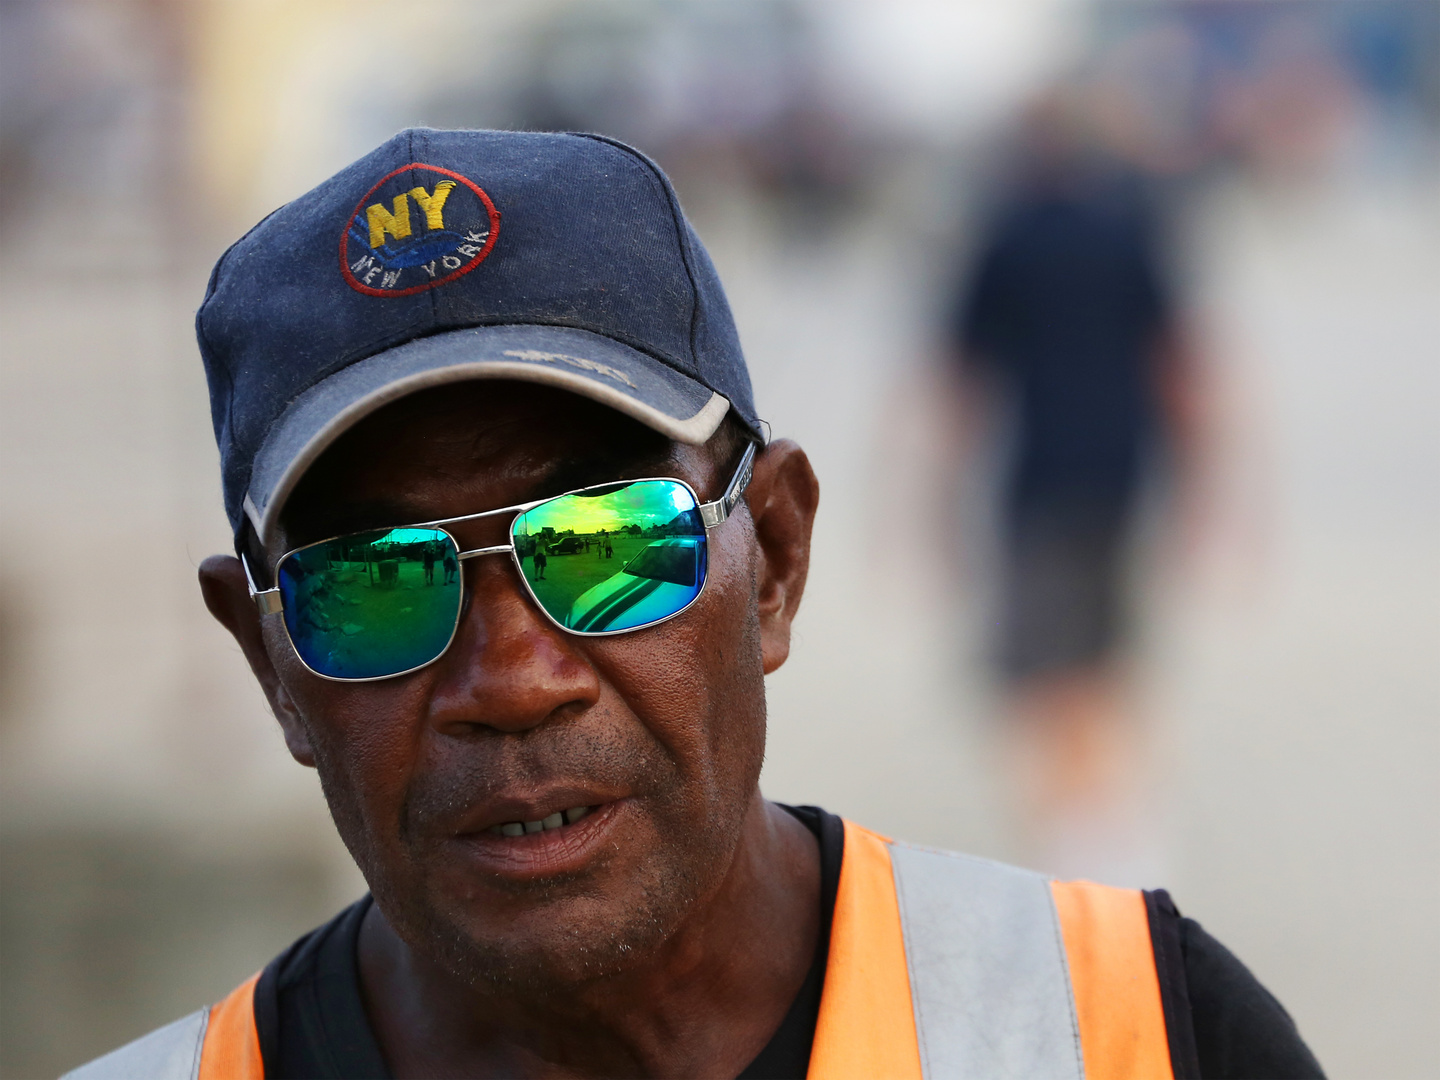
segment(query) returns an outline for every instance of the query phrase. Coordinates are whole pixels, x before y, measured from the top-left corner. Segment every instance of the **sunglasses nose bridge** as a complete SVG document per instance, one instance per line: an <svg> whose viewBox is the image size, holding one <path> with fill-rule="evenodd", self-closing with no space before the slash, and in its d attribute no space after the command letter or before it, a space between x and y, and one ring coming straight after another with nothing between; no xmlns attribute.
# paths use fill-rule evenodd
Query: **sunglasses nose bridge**
<svg viewBox="0 0 1440 1080"><path fill-rule="evenodd" d="M510 543L505 544L488 546L459 551L458 558L462 561L485 555L500 554L508 554L514 549Z"/></svg>
<svg viewBox="0 0 1440 1080"><path fill-rule="evenodd" d="M464 520L443 526L450 534L463 560L477 555L495 553L509 550L511 538L510 531L515 514L502 516L484 517Z"/></svg>

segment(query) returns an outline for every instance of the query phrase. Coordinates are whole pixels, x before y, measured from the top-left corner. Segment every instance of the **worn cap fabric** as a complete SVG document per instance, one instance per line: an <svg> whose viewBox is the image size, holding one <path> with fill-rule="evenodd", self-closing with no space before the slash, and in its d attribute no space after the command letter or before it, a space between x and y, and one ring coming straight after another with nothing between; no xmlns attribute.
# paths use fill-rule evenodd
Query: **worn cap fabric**
<svg viewBox="0 0 1440 1080"><path fill-rule="evenodd" d="M307 468L343 431L384 404L423 388L464 380L494 378L539 382L593 398L681 442L703 444L731 410L759 438L750 380L727 301L713 266L659 167L631 147L593 135L410 129L263 220L218 260L197 317L197 334L209 384L227 514L237 535L247 516L263 541L269 539L285 500Z"/></svg>

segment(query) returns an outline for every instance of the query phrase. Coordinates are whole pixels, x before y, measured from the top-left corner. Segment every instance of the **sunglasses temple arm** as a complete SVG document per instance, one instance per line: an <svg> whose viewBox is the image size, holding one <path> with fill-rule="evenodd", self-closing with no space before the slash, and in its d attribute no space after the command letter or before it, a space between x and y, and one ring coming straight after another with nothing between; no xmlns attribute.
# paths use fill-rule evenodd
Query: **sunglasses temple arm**
<svg viewBox="0 0 1440 1080"><path fill-rule="evenodd" d="M282 609L282 602L278 586L268 590L259 590L256 586L245 555L241 553L240 558L247 582L250 597L255 603L261 616L279 613Z"/></svg>
<svg viewBox="0 0 1440 1080"><path fill-rule="evenodd" d="M724 495L719 500L699 506L702 521L706 528L713 528L726 520L744 494L753 474L753 465L756 449L755 443L749 443L733 477Z"/></svg>

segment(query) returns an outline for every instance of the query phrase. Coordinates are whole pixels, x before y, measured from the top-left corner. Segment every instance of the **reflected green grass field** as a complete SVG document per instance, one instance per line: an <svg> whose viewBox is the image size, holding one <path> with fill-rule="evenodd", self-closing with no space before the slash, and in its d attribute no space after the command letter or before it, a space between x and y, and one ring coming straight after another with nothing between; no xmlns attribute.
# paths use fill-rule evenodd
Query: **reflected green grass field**
<svg viewBox="0 0 1440 1080"><path fill-rule="evenodd" d="M353 634L364 625L402 625L419 611L422 615L438 604L449 609L456 600L441 598L451 596L459 586L458 574L454 576L449 586L444 585L444 569L438 560L434 568L433 584L426 585L423 565L417 560L395 560L395 579L383 582L376 566L366 567L364 563L348 563L329 572L326 579L334 592L318 605L337 628L347 635Z"/></svg>
<svg viewBox="0 0 1440 1080"><path fill-rule="evenodd" d="M438 656L451 636L459 608L461 587L458 573L446 586L442 561L435 561L432 583L427 583L419 550L387 552L390 557L367 562L329 562L321 551L309 554L323 566L296 579L285 610L286 624L298 653L311 668L324 675L343 678L379 677L413 668Z"/></svg>

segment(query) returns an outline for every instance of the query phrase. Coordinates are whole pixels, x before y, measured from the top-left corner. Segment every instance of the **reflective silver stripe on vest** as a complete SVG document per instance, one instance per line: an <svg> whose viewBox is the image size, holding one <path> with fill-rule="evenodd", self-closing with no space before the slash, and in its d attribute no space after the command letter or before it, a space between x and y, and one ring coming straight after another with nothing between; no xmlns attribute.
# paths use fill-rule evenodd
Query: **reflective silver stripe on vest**
<svg viewBox="0 0 1440 1080"><path fill-rule="evenodd" d="M210 1012L207 1007L157 1030L64 1075L60 1080L197 1080L200 1067L201 1053Z"/></svg>
<svg viewBox="0 0 1440 1080"><path fill-rule="evenodd" d="M923 1075L928 1080L971 1077L1082 1080L1084 1071L1067 961L1048 880L1039 874L969 856L891 843L890 850L901 917Z"/></svg>

